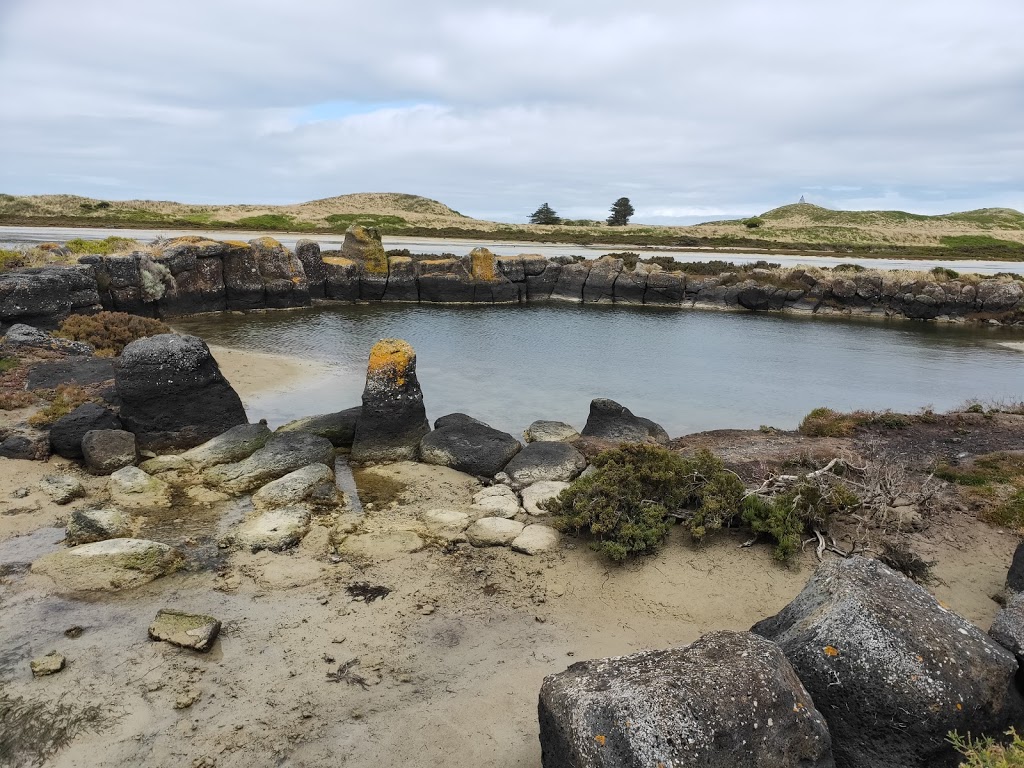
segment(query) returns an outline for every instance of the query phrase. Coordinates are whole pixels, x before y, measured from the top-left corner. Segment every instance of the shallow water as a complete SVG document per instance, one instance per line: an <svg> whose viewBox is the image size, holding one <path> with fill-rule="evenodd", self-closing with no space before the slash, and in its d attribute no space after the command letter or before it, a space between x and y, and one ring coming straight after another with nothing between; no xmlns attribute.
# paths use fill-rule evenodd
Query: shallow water
<svg viewBox="0 0 1024 768"><path fill-rule="evenodd" d="M382 337L406 338L417 350L419 375L430 420L453 411L465 412L517 435L535 419L562 420L582 429L592 397L609 397L662 424L672 436L718 428L794 427L815 406L912 412L926 406L945 411L973 398L1024 401L1024 354L999 343L1024 340L1020 329L945 325L905 321L853 320L691 310L565 305L500 306L336 305L294 311L199 316L174 322L178 330L199 335L210 343L332 363L337 373L328 379L312 379L288 392L252 397L247 403L250 419L267 418L273 426L300 416L339 410L359 404L370 347Z"/></svg>

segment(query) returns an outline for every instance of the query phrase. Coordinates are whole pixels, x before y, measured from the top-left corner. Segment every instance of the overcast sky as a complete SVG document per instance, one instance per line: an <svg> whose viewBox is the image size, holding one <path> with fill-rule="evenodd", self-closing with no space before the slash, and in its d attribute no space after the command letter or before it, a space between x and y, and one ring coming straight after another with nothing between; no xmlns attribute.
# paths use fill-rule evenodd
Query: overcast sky
<svg viewBox="0 0 1024 768"><path fill-rule="evenodd" d="M1024 8L1022 0L861 0L842 4L825 0L636 0L396 1L230 0L0 0L0 193L73 193L108 199L150 198L199 203L289 203L353 192L394 191L432 196L471 216L521 222L545 200L563 216L603 218L617 196L630 196L640 221L683 222L752 214L798 200L851 209L896 208L931 214L993 205L1024 209Z"/></svg>

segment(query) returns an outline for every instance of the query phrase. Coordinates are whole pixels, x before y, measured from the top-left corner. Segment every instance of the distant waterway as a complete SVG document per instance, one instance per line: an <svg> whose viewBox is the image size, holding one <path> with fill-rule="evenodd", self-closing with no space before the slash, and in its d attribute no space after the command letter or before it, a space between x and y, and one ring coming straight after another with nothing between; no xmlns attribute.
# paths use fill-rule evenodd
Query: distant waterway
<svg viewBox="0 0 1024 768"><path fill-rule="evenodd" d="M1024 332L1018 329L894 321L791 317L779 315L596 305L454 306L337 304L299 310L201 316L174 321L175 329L204 337L208 343L254 351L289 355L329 363L337 372L332 378L312 377L289 389L252 398L247 404L251 419L266 418L275 426L297 417L340 410L360 403L369 349L382 337L407 339L418 352L418 371L430 419L459 410L517 435L535 419L561 420L583 428L591 398L609 397L662 424L672 436L719 428L795 427L810 409L823 405L842 410L864 409L912 412L926 406L946 411L972 398L1024 401Z"/></svg>
<svg viewBox="0 0 1024 768"><path fill-rule="evenodd" d="M1024 273L1024 262L963 260L876 258L731 252L711 250L674 250L666 248L642 248L627 246L591 246L571 244L429 238L410 238L387 236L382 239L386 249L407 249L414 253L437 255L448 253L463 257L476 247L487 247L497 255L506 256L524 253L540 254L548 258L579 255L594 259L606 254L632 250L646 256L666 256L681 262L717 260L743 264L766 260L787 267L807 265L830 267L840 264L859 264L880 270L902 269L926 271L940 266L962 272L992 275L1001 272ZM2 226L0 230L0 248L24 246L47 242L63 242L76 238L95 240L116 236L148 242L158 237L173 237L183 235L199 235L219 240L248 240L270 234L291 249L299 239L308 237L319 243L323 250L338 250L344 235L307 235L261 231L217 230L146 230L103 228L37 227Z"/></svg>

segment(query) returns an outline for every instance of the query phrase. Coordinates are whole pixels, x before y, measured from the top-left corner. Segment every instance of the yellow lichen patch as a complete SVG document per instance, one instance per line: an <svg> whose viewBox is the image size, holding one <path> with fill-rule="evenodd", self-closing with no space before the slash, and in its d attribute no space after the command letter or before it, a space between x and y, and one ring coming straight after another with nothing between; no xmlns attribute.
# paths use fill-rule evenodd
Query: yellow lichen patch
<svg viewBox="0 0 1024 768"><path fill-rule="evenodd" d="M263 236L255 239L255 242L262 247L270 249L275 248L280 248L282 243L271 237L267 236Z"/></svg>
<svg viewBox="0 0 1024 768"><path fill-rule="evenodd" d="M823 650L826 656L833 657L837 657L840 653L838 649L833 646L829 645L825 646Z"/></svg>
<svg viewBox="0 0 1024 768"><path fill-rule="evenodd" d="M200 244L207 245L213 242L207 238L196 235L184 235L172 239L171 244L191 244L196 245Z"/></svg>
<svg viewBox="0 0 1024 768"><path fill-rule="evenodd" d="M364 264L365 272L372 274L388 274L389 269L388 264L387 257L382 248L379 247L372 252L367 253Z"/></svg>
<svg viewBox="0 0 1024 768"><path fill-rule="evenodd" d="M250 248L251 246L247 243L243 241L235 240L225 240L224 243L234 248Z"/></svg>
<svg viewBox="0 0 1024 768"><path fill-rule="evenodd" d="M346 236L351 236L360 243L370 243L380 238L374 238L373 233L369 230L361 225L357 224L352 224L346 231Z"/></svg>
<svg viewBox="0 0 1024 768"><path fill-rule="evenodd" d="M488 248L475 248L470 254L472 269L472 275L474 279L489 282L497 279L496 262L495 256Z"/></svg>
<svg viewBox="0 0 1024 768"><path fill-rule="evenodd" d="M336 266L355 267L355 261L344 257L325 257L321 260L326 264L330 264Z"/></svg>
<svg viewBox="0 0 1024 768"><path fill-rule="evenodd" d="M368 365L368 377L391 377L397 386L403 386L406 382L406 376L409 369L415 362L415 352L410 344L400 339L384 339L374 345L370 353Z"/></svg>
<svg viewBox="0 0 1024 768"><path fill-rule="evenodd" d="M606 738L603 734L599 734L594 737L597 744L602 747L605 746Z"/></svg>

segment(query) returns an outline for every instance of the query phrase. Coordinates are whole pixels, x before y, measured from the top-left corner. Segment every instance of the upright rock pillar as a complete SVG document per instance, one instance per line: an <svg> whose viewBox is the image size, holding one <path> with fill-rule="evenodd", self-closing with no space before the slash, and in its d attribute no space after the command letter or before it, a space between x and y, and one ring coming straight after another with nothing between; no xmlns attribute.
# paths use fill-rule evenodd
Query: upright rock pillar
<svg viewBox="0 0 1024 768"><path fill-rule="evenodd" d="M416 373L416 355L411 345L401 339L385 339L374 345L369 357L365 389L362 397L363 407L356 429L351 458L356 461L381 461L414 460L418 457L418 443L430 430Z"/></svg>

